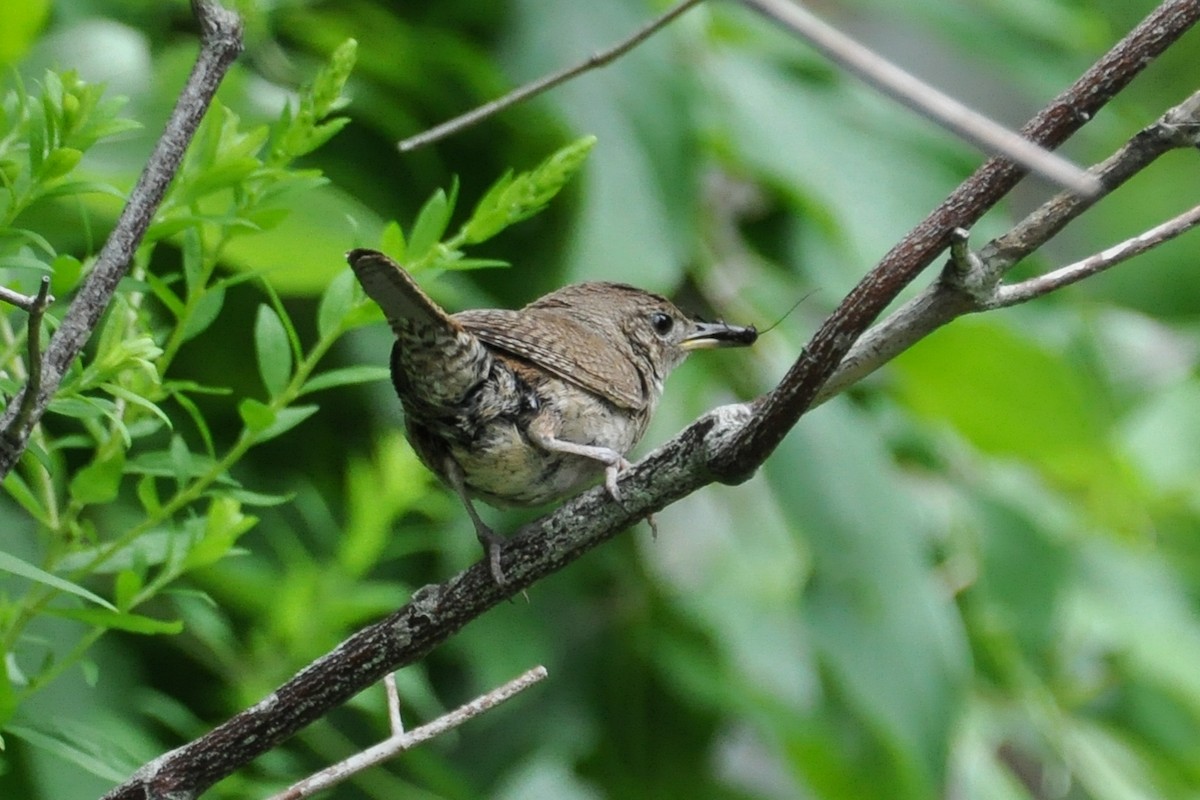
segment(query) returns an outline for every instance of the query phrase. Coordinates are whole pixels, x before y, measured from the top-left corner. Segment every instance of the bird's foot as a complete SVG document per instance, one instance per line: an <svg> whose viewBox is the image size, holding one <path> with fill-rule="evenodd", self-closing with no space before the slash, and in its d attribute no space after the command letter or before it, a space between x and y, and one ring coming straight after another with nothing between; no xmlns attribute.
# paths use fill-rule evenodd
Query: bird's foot
<svg viewBox="0 0 1200 800"><path fill-rule="evenodd" d="M607 491L614 501L620 503L622 498L617 484L617 480L620 474L631 468L631 463L626 459L613 451L609 451L613 453L614 459L606 464L604 483Z"/></svg>
<svg viewBox="0 0 1200 800"><path fill-rule="evenodd" d="M485 557L488 563L489 569L496 584L501 587L506 586L508 582L501 566L501 553L505 539L485 524L476 524L476 530L477 536L483 548Z"/></svg>

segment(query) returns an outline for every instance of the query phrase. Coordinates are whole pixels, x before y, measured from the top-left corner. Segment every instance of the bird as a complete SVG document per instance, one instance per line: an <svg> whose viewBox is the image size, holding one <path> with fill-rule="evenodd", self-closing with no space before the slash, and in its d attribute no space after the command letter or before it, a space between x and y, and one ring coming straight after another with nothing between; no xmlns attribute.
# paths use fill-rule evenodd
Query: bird
<svg viewBox="0 0 1200 800"><path fill-rule="evenodd" d="M345 256L363 290L381 309L396 338L389 358L392 383L404 410L406 435L420 461L456 493L466 508L497 585L507 583L500 561L504 539L482 520L473 503L475 498L497 507L540 505L568 498L601 479L613 500L621 500L618 477L631 466L625 455L640 441L660 400L667 376L692 350L750 345L758 338L755 327L703 321L683 313L666 297L621 283L597 281L567 285L517 309L479 309L448 313L430 298L399 263L377 250L353 249Z"/></svg>

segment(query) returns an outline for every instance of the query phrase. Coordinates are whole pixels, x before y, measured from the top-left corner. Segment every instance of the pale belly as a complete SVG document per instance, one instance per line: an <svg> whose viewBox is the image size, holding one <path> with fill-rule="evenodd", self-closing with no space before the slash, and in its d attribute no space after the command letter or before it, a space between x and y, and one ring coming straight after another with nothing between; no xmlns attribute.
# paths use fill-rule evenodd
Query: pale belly
<svg viewBox="0 0 1200 800"><path fill-rule="evenodd" d="M568 390L553 380L539 392L542 398L536 411L527 414L499 416L484 424L470 442L453 441L437 448L410 427L410 440L426 465L445 478L444 458L449 455L461 468L467 488L473 496L495 506L534 506L566 498L599 481L605 470L605 463L590 457L547 450L535 444L524 434L533 416L550 415L556 438L563 441L606 448L623 457L634 447L645 431L647 415L641 414L633 421L628 411L618 408L594 395L581 396L581 390Z"/></svg>

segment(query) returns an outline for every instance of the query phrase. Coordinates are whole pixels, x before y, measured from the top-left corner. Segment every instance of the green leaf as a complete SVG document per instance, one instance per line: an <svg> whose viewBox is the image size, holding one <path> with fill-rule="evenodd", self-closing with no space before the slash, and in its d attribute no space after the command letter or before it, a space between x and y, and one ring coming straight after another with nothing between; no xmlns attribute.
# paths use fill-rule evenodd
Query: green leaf
<svg viewBox="0 0 1200 800"><path fill-rule="evenodd" d="M218 285L209 288L201 295L200 300L196 303L188 320L183 334L184 342L197 336L209 328L219 315L223 307L225 299L225 292L224 287Z"/></svg>
<svg viewBox="0 0 1200 800"><path fill-rule="evenodd" d="M222 495L233 499L247 506L270 507L282 505L291 502L295 497L293 493L283 494L272 494L241 489L232 488L222 490Z"/></svg>
<svg viewBox="0 0 1200 800"><path fill-rule="evenodd" d="M213 438L207 421L194 401L181 391L174 391L172 395L176 401L191 418L204 444L206 453L210 457L215 457L215 447Z"/></svg>
<svg viewBox="0 0 1200 800"><path fill-rule="evenodd" d="M404 263L406 258L407 246L402 227L393 219L385 225L380 238L379 249L399 263Z"/></svg>
<svg viewBox="0 0 1200 800"><path fill-rule="evenodd" d="M43 200L61 197L67 197L88 194L99 194L124 200L126 195L115 187L109 184L97 181L85 181L81 180L58 183L39 194L39 198Z"/></svg>
<svg viewBox="0 0 1200 800"><path fill-rule="evenodd" d="M281 166L318 148L335 135L350 121L347 117L335 118L320 122L345 102L341 94L355 62L357 42L349 38L337 48L326 65L318 72L312 84L300 93L298 107L293 111L289 103L276 126L276 141L272 148L271 164Z"/></svg>
<svg viewBox="0 0 1200 800"><path fill-rule="evenodd" d="M331 338L343 324L353 307L356 299L355 290L356 283L351 271L343 269L330 283L320 300L317 317L318 333L322 339Z"/></svg>
<svg viewBox="0 0 1200 800"><path fill-rule="evenodd" d="M137 595L145 585L141 572L130 569L124 569L117 573L114 583L114 596L118 608L123 611L127 611L133 604Z"/></svg>
<svg viewBox="0 0 1200 800"><path fill-rule="evenodd" d="M116 574L126 570L141 570L164 563L176 553L181 533L176 530L156 529L140 535L127 545L112 553L107 553L105 547L97 546L74 551L61 559L59 566L66 571L88 568L95 574Z"/></svg>
<svg viewBox="0 0 1200 800"><path fill-rule="evenodd" d="M471 218L463 227L463 237L466 244L478 243L491 238L511 224L526 219L542 210L580 168L596 142L595 136L585 136L558 150L532 170L513 177L511 172L505 174L492 186L476 206Z"/></svg>
<svg viewBox="0 0 1200 800"><path fill-rule="evenodd" d="M79 469L72 478L69 484L69 495L78 503L83 505L108 503L116 498L125 466L125 450L117 449L116 451Z"/></svg>
<svg viewBox="0 0 1200 800"><path fill-rule="evenodd" d="M448 225L453 208L453 204L442 189L438 189L424 204L418 214L409 238L408 256L411 262L416 262L426 256L433 247L442 237ZM456 184L451 191L452 197L457 193Z"/></svg>
<svg viewBox="0 0 1200 800"><path fill-rule="evenodd" d="M112 414L115 408L114 404L107 399L90 396L77 396L73 397L59 397L51 401L49 408L54 413L69 417L87 420L92 419L98 419Z"/></svg>
<svg viewBox="0 0 1200 800"><path fill-rule="evenodd" d="M292 353L286 330L278 315L270 306L263 304L259 306L254 328L254 338L260 374L270 397L278 396L286 387L292 373Z"/></svg>
<svg viewBox="0 0 1200 800"><path fill-rule="evenodd" d="M128 779L128 770L112 766L111 756L102 756L84 749L79 745L84 740L74 733L57 732L53 735L25 726L10 725L5 728L8 733L32 746L44 751L55 759L74 764L108 782L117 783Z"/></svg>
<svg viewBox="0 0 1200 800"><path fill-rule="evenodd" d="M46 510L40 500L16 470L10 472L5 477L3 483L5 491L28 513L35 519L44 524L50 524Z"/></svg>
<svg viewBox="0 0 1200 800"><path fill-rule="evenodd" d="M126 471L132 474L150 475L161 478L179 478L182 470L183 477L196 478L204 475L213 468L215 461L206 455L188 452L181 438L177 436L172 441L170 449L140 453L127 461Z"/></svg>
<svg viewBox="0 0 1200 800"><path fill-rule="evenodd" d="M148 514L157 515L161 510L161 503L157 489L157 484L153 475L149 474L145 474L138 482L136 490L137 497L143 508Z"/></svg>
<svg viewBox="0 0 1200 800"><path fill-rule="evenodd" d="M436 266L443 269L461 271L490 268L506 268L511 266L511 263L503 260L479 258L458 258L454 259L437 262Z"/></svg>
<svg viewBox="0 0 1200 800"><path fill-rule="evenodd" d="M182 632L184 623L180 620L159 620L140 615L124 612L85 608L75 608L67 609L50 607L45 610L53 615L108 629L112 629L147 635L167 634L172 635Z"/></svg>
<svg viewBox="0 0 1200 800"><path fill-rule="evenodd" d="M257 433L265 429L275 421L276 413L272 407L252 398L246 398L241 401L238 406L239 415L249 431Z"/></svg>
<svg viewBox="0 0 1200 800"><path fill-rule="evenodd" d="M47 181L62 177L71 172L82 158L83 154L80 150L68 147L60 147L51 151L43 162L39 178Z"/></svg>
<svg viewBox="0 0 1200 800"><path fill-rule="evenodd" d="M239 503L229 496L213 498L209 505L205 519L204 528L200 538L188 553L182 568L184 571L195 569L215 563L229 554L239 538L257 523L259 518L243 514Z"/></svg>
<svg viewBox="0 0 1200 800"><path fill-rule="evenodd" d="M64 592L70 593L116 613L116 608L110 602L88 590L45 571L6 552L0 551L0 570L22 577Z"/></svg>
<svg viewBox="0 0 1200 800"><path fill-rule="evenodd" d="M155 404L151 402L141 395L131 391L116 383L106 382L99 387L114 396L124 400L131 405L135 405L149 412L159 419L167 428L172 428L171 419Z"/></svg>
<svg viewBox="0 0 1200 800"><path fill-rule="evenodd" d="M346 103L342 95L345 85L355 65L357 57L357 41L351 37L342 42L330 56L328 64L322 68L314 79L311 92L312 102L317 118L322 118Z"/></svg>
<svg viewBox="0 0 1200 800"><path fill-rule="evenodd" d="M62 295L72 289L78 284L83 268L82 262L77 258L69 254L64 253L56 256L50 265L53 271L51 287L51 294Z"/></svg>
<svg viewBox="0 0 1200 800"><path fill-rule="evenodd" d="M339 386L385 380L390 377L390 370L385 367L362 365L357 365L327 371L314 376L304 384L299 393L301 395Z"/></svg>
<svg viewBox="0 0 1200 800"><path fill-rule="evenodd" d="M298 425L318 411L320 407L314 404L309 405L289 407L280 410L276 416L274 422L259 432L256 438L256 442L262 442L278 436Z"/></svg>

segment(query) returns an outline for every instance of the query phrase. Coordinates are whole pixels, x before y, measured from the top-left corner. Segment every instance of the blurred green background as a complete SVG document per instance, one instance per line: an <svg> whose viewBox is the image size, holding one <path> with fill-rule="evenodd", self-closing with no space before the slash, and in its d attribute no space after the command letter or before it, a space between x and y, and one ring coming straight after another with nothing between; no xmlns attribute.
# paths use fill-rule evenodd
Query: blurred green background
<svg viewBox="0 0 1200 800"><path fill-rule="evenodd" d="M737 487L711 486L659 514L657 542L642 525L481 619L398 679L410 728L540 663L551 677L514 701L326 795L338 798L1185 798L1200 792L1200 388L1196 368L1200 283L1194 234L1084 284L1019 308L954 322L848 393L807 416L753 480ZM716 404L751 398L771 387L837 300L983 157L863 87L732 2L701 6L624 59L431 147L399 156L393 143L613 42L666 6L642 0L391 3L380 0L242 0L248 47L219 94L243 119L267 121L344 39L359 41L346 129L305 161L331 181L297 200L278 228L233 242L222 270L264 270L306 339L312 339L318 294L342 271L347 248L374 245L389 219L408 226L423 200L458 176L465 209L507 168L526 169L576 136L599 137L585 169L545 213L514 228L472 255L510 260L512 268L448 274L427 285L448 307L517 306L571 280L616 279L672 295L687 309L763 327L812 294L752 350L698 354L674 375L641 453ZM316 416L248 454L235 475L249 490L290 494L290 502L254 510L261 521L238 543L244 551L192 574L147 613L185 621L179 636L109 635L19 711L22 735L5 735L0 798L94 798L137 766L247 707L354 630L478 559L478 546L461 506L417 463L400 434L400 407L385 380L324 393ZM921 76L1015 128L1155 7L1150 1L821 2L816 10ZM156 0L24 0L0 5L0 56L30 83L48 68L70 68L130 99L124 113L145 127L89 154L86 168L125 188L131 186L189 70L197 44L187 3ZM1082 257L1152 225L1196 202L1195 153L1178 153L1102 202L1021 270L1022 275ZM236 399L261 393L249 344L261 292L248 282L229 292L218 322L179 351L175 374L233 390L202 405L218 441L237 431ZM386 735L382 689L374 689L212 790L211 797L263 796ZM1149 69L1066 148L1081 163L1095 162L1196 88L1200 35L1193 33ZM93 208L83 229L52 209L36 220L65 252L94 253L116 213L112 202ZM382 324L352 330L326 358L333 366L384 365L392 338ZM0 545L36 562L38 527L7 497L0 499ZM979 245L1052 191L1030 181L972 234ZM122 494L96 526L127 523L138 507ZM485 518L508 530L533 515L484 509ZM64 624L40 633L67 650L72 631ZM18 595L23 579L0 573L0 595Z"/></svg>

